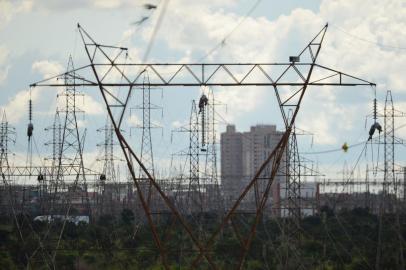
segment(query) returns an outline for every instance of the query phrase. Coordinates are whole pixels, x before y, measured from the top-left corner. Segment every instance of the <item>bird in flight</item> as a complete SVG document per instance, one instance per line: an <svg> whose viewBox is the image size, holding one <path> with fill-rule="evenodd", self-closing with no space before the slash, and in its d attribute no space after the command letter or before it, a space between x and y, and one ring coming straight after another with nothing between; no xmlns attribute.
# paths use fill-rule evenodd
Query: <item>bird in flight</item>
<svg viewBox="0 0 406 270"><path fill-rule="evenodd" d="M143 17L139 20L132 23L130 24L135 25L140 25L146 21L148 18L149 20L149 16L145 16Z"/></svg>
<svg viewBox="0 0 406 270"><path fill-rule="evenodd" d="M133 25L140 25L144 23L145 21L149 19L149 16L143 16L141 19L130 24ZM143 5L144 8L148 10L152 10L157 8L157 5L152 4L148 3L147 3Z"/></svg>
<svg viewBox="0 0 406 270"><path fill-rule="evenodd" d="M158 8L157 7L157 6L152 4L146 3L148 4L144 4L144 8L149 10L154 9Z"/></svg>

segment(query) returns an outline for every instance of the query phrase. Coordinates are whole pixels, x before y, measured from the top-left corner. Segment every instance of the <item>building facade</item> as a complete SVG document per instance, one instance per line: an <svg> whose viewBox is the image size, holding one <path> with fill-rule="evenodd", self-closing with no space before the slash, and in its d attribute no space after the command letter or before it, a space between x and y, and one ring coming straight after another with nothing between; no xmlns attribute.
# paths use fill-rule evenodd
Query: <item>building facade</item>
<svg viewBox="0 0 406 270"><path fill-rule="evenodd" d="M221 180L223 195L225 200L226 206L230 207L253 178L258 170L266 159L274 149L283 135L283 132L277 131L275 125L258 125L251 127L250 131L246 132L237 132L234 125L228 125L225 132L221 134ZM265 169L257 182L258 184L253 187L243 201L241 208L245 211L255 211L257 204L265 191L267 183L271 173L272 164ZM280 167L281 173L278 173L271 187L271 192L267 202L267 207L276 207L279 196L278 185L284 178L282 173L284 160L284 157Z"/></svg>

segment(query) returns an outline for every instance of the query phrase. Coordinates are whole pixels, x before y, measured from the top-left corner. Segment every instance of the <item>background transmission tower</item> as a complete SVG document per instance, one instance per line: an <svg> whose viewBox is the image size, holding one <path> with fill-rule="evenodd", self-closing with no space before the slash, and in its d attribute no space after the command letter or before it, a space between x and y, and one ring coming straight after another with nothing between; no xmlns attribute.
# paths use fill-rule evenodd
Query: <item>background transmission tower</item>
<svg viewBox="0 0 406 270"><path fill-rule="evenodd" d="M9 161L8 156L9 158L9 149L8 147L10 142L15 143L15 128L10 126L7 120L6 114L4 110L3 112L2 119L1 118L0 127L0 171L2 175L3 181L6 181L2 184L10 184L11 180L9 177L10 177L9 169L10 169Z"/></svg>
<svg viewBox="0 0 406 270"><path fill-rule="evenodd" d="M201 212L203 211L203 202L201 185L200 180L200 160L199 156L200 152L199 133L199 116L197 110L195 101L193 99L192 104L189 126L189 149L188 153L189 159L189 179L187 195L186 202L186 206L188 206L190 212L198 211Z"/></svg>
<svg viewBox="0 0 406 270"><path fill-rule="evenodd" d="M213 90L209 89L207 93L207 104L201 108L201 117L199 118L201 121L200 125L202 137L202 148L200 153L204 159L204 167L202 171L202 178L205 189L206 201L207 201L206 210L220 211L220 209L224 209L224 206L221 194L221 188L218 179L217 156L217 132L216 107L223 104L219 103L215 100Z"/></svg>
<svg viewBox="0 0 406 270"><path fill-rule="evenodd" d="M5 200L3 201L8 201L8 205L7 209L4 209L4 212L9 213L10 207L15 215L16 196L13 195L13 191L12 187L13 185L10 173L10 166L8 157L9 155L9 149L8 147L10 142L15 143L15 129L8 124L6 114L4 110L3 113L0 124L0 172L2 180L2 183L4 190L8 190L8 199L4 198L0 199L0 201Z"/></svg>
<svg viewBox="0 0 406 270"><path fill-rule="evenodd" d="M104 134L104 139L102 143L97 144L98 147L102 147L103 151L103 157L96 160L102 163L102 172L97 182L97 208L98 214L102 214L106 211L111 214L114 214L117 207L113 204L120 201L120 187L117 182L117 175L115 167L115 161L120 160L114 154L114 147L115 143L114 138L114 128L109 119L106 119L106 125L102 128L96 130L101 133L102 131Z"/></svg>
<svg viewBox="0 0 406 270"><path fill-rule="evenodd" d="M387 198L389 191L389 185L394 183L393 190L395 197L397 194L397 187L395 177L395 170L394 159L395 151L394 146L395 142L394 127L394 112L393 101L391 91L387 91L384 110L384 172L383 195L383 211L386 212L388 207L387 203Z"/></svg>
<svg viewBox="0 0 406 270"><path fill-rule="evenodd" d="M143 84L140 89L142 94L142 104L138 105L134 109L142 111L142 125L137 125L134 127L142 130L141 140L140 159L151 176L155 178L155 171L153 151L151 128L161 128L151 122L151 110L161 110L162 115L163 113L162 108L158 106L151 103L151 90L158 89L156 88L152 89L150 85L149 76L147 71L144 71ZM151 208L156 210L158 202L154 199L154 195L151 188L152 188L151 183L146 175L140 167L139 172L139 177L141 180L141 185L142 192L147 195L147 202Z"/></svg>
<svg viewBox="0 0 406 270"><path fill-rule="evenodd" d="M57 109L54 117L54 121L52 125L46 128L45 127L45 131L49 131L52 132L52 140L45 143L45 146L51 146L52 148L52 156L44 159L50 161L51 165L51 176L50 174L51 179L57 179L57 176L58 170L57 170L59 162L59 155L61 151L62 139L62 125L58 109Z"/></svg>
<svg viewBox="0 0 406 270"><path fill-rule="evenodd" d="M84 134L82 138L79 133L77 116L84 113L77 107L77 97L80 96L75 87L76 74L69 71L75 70L74 69L72 57L70 57L68 62L67 71L63 78L65 82L66 87L63 93L58 96L60 97L64 97L64 109L57 112L62 118L63 126L61 130L61 139L58 156L58 161L55 168L56 172L55 177L53 180L53 192L65 190L67 181L73 183L73 190L69 191L70 195L64 199L70 205L73 196L79 195L82 201L86 201L87 207L86 211L90 216L90 207L87 193L87 189L83 159L83 152ZM66 179L64 175L65 173L69 173L71 175L75 175L75 179ZM57 141L55 145L60 144Z"/></svg>

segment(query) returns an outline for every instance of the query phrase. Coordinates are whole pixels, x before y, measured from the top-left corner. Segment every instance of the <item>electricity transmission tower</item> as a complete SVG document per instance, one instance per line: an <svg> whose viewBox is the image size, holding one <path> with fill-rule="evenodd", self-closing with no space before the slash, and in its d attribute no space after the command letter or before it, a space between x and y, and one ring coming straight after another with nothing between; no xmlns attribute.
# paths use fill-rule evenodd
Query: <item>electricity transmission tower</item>
<svg viewBox="0 0 406 270"><path fill-rule="evenodd" d="M96 160L102 163L102 171L96 184L97 188L97 214L101 215L105 213L105 210L111 214L115 212L116 208L114 202L118 201L120 196L119 193L119 187L117 187L117 175L115 167L115 161L119 160L114 154L114 148L115 144L114 135L114 128L109 119L106 119L106 125L96 131L104 134L104 139L102 143L97 144L97 147L102 148L103 152L103 156Z"/></svg>
<svg viewBox="0 0 406 270"><path fill-rule="evenodd" d="M395 152L395 146L394 123L394 116L395 118L392 96L391 91L387 91L385 102L384 113L384 171L383 196L383 210L385 213L388 209L387 201L387 197L389 192L389 183L394 184L393 189L393 193L397 196L397 189L395 174L395 166L394 162Z"/></svg>
<svg viewBox="0 0 406 270"><path fill-rule="evenodd" d="M202 185L200 177L200 154L199 131L199 116L197 111L197 107L195 102L193 99L192 103L192 107L190 116L189 149L188 156L189 154L189 180L188 187L186 204L190 207L190 212L203 212L203 204L204 204Z"/></svg>
<svg viewBox="0 0 406 270"><path fill-rule="evenodd" d="M218 177L217 158L217 125L218 125L216 117L217 112L216 107L222 104L216 101L212 88L207 91L207 104L202 109L202 118L205 117L205 120L201 122L201 133L205 133L204 146L202 142L202 154L205 159L204 164L203 173L205 189L207 204L206 208L209 210L221 211L225 208L221 196L220 185Z"/></svg>
<svg viewBox="0 0 406 270"><path fill-rule="evenodd" d="M52 156L50 157L46 157L45 160L50 160L51 162L51 171L49 177L52 179L57 179L58 166L59 160L59 155L61 151L62 139L62 131L63 129L58 109L57 110L55 114L53 124L45 129L45 131L53 132L52 133L52 140L45 143L45 146L51 146L52 148Z"/></svg>
<svg viewBox="0 0 406 270"><path fill-rule="evenodd" d="M152 110L161 110L162 114L163 114L162 108L152 103L151 102L151 90L154 90L156 88L151 88L149 79L149 75L147 69L143 73L143 84L140 88L142 96L142 103L136 106L135 109L141 111L142 123L135 126L135 128L141 129L141 139L140 160L151 175L151 176L155 178L155 171L153 149L152 139L152 135L151 130L154 128L158 128L160 127L152 123L151 116ZM143 171L142 168L139 168L139 179L142 181L141 188L147 192L147 202L154 210L156 213L158 205L155 203L156 199L156 192L152 188L152 186L147 176Z"/></svg>
<svg viewBox="0 0 406 270"><path fill-rule="evenodd" d="M221 211L222 203L217 172L216 125L217 125L215 117L216 112L215 107L220 104L215 102L213 91L209 90L207 94L202 94L197 104L194 99L192 102L188 125L179 128L173 131L188 133L189 145L187 149L177 153L181 156L187 156L189 175L186 189L182 192L186 193L186 198L182 203L187 209L186 213L202 213L212 210Z"/></svg>
<svg viewBox="0 0 406 270"><path fill-rule="evenodd" d="M0 171L2 178L3 183L5 186L9 185L11 181L9 161L9 144L11 143L15 143L15 128L10 126L7 120L6 113L4 110L3 112L0 124Z"/></svg>
<svg viewBox="0 0 406 270"><path fill-rule="evenodd" d="M188 135L189 146L175 155L186 156L188 164L188 177L185 183L181 183L180 187L179 205L182 207L181 212L191 215L194 212L203 212L203 199L200 175L201 174L200 167L200 154L201 149L200 140L199 116L195 100L192 100L190 115L188 124L173 131L178 132L187 133Z"/></svg>
<svg viewBox="0 0 406 270"><path fill-rule="evenodd" d="M63 93L58 96L64 99L64 107L58 110L53 130L55 133L53 145L59 151L57 154L57 162L55 170L55 176L50 183L55 194L59 191L66 190L68 181L73 185L73 190L69 191L68 197L62 199L67 205L61 205L62 209L66 207L69 209L73 198L79 195L86 202L88 215L90 215L90 207L88 197L85 173L83 159L83 152L84 134L82 138L79 133L78 122L78 115L84 112L78 108L77 101L77 97L81 95L77 92L75 84L76 78L72 57L69 57L67 72L61 77L64 81L65 88ZM62 128L59 132L58 116L62 117ZM67 179L66 171L69 175L73 175L74 179Z"/></svg>
<svg viewBox="0 0 406 270"><path fill-rule="evenodd" d="M195 268L204 260L208 268L217 269L217 264L212 258L213 245L225 228L229 226L230 221L244 199L267 167L271 167L269 177L266 181L264 191L259 198L256 211L251 220L246 226L248 230L244 234L241 243L241 251L237 258L229 258L239 262L235 267L242 270L246 265L246 258L256 234L257 228L268 200L271 186L279 170L282 158L288 147L289 141L299 109L307 89L311 86L353 86L358 85L373 86L374 84L339 71L320 65L317 61L327 28L327 24L305 47L298 55L291 57L287 63L258 63L236 64L217 63L209 64L153 64L143 63L139 64L125 63L121 59L127 50L126 48L103 45L95 41L82 27L78 26L79 30L90 64L81 68L67 72L71 77L77 78L74 83L62 82L55 83L48 80L33 84L32 86L75 86L98 87L115 130L116 135L129 169L132 178L137 189L138 198L146 215L148 224L151 230L153 239L165 269L170 269L167 259L171 252L168 248L167 239L164 232L159 232L159 228L151 216L151 211L147 201L147 194L143 193L132 162L135 161L147 177L158 197L181 227L182 231L196 255L188 267ZM232 206L222 218L221 222L208 238L201 240L193 229L146 167L130 145L125 135L120 131L131 94L135 87L139 87L145 84L141 78L142 74L146 70L150 71L150 86L185 86L189 87L216 86L240 87L247 86L268 86L274 89L285 126L286 130L275 148L264 161ZM119 87L127 87L125 98L114 94ZM288 91L281 92L281 87L289 87ZM287 113L291 109L292 115L288 120ZM80 78L77 73L85 73ZM88 77L90 71L94 76ZM116 78L124 78L122 82Z"/></svg>
<svg viewBox="0 0 406 270"><path fill-rule="evenodd" d="M386 94L384 113L384 177L382 185L382 190L380 198L380 203L378 213L379 217L378 240L376 259L376 269L380 269L382 266L381 256L384 251L383 244L383 232L385 224L385 214L390 213L395 213L395 223L394 227L398 236L399 245L398 254L398 262L399 269L405 269L405 261L403 251L404 250L403 245L404 240L402 236L399 216L401 195L400 184L396 177L395 171L395 144L397 144L395 134L395 117L401 117L406 115L401 112L396 112L393 103L392 93L389 89Z"/></svg>

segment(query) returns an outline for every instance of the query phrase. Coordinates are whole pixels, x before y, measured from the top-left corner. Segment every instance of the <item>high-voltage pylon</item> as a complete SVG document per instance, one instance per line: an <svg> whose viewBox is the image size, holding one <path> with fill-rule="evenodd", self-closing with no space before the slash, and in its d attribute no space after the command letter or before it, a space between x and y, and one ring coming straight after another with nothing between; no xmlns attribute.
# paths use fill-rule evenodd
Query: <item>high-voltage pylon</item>
<svg viewBox="0 0 406 270"><path fill-rule="evenodd" d="M214 94L212 89L210 88L207 94L207 104L202 108L205 113L205 121L202 121L201 126L206 125L200 129L202 129L201 133L205 132L205 148L202 148L205 160L204 164L203 175L206 194L209 209L219 211L224 208L223 201L221 197L220 185L218 177L217 160L217 137L216 139L217 132L216 107L223 104L216 101Z"/></svg>
<svg viewBox="0 0 406 270"><path fill-rule="evenodd" d="M62 137L62 131L63 129L58 109L57 110L55 114L53 124L45 129L45 131L53 132L52 133L52 140L45 143L45 146L51 146L52 148L52 156L50 157L46 157L45 160L49 160L51 163L51 174L49 177L52 179L58 179L57 172L58 174L59 154L61 153Z"/></svg>
<svg viewBox="0 0 406 270"><path fill-rule="evenodd" d="M189 145L187 150L184 150L177 154L187 157L189 173L187 187L185 191L187 200L182 203L188 207L188 212L203 212L215 209L216 211L221 209L221 197L217 173L216 126L215 114L216 112L215 107L220 104L215 102L213 91L210 89L207 94L202 94L198 103L193 99L188 125L177 129L175 132L186 132L189 136Z"/></svg>
<svg viewBox="0 0 406 270"><path fill-rule="evenodd" d="M201 153L200 138L199 116L195 100L192 101L188 124L177 129L173 132L183 132L188 134L188 139L189 143L188 147L174 155L187 156L188 172L188 176L182 184L181 182L179 193L181 193L179 204L183 206L182 212L190 214L194 212L203 212L203 197L202 193L203 191L201 183L200 157Z"/></svg>
<svg viewBox="0 0 406 270"><path fill-rule="evenodd" d="M15 214L15 200L14 202L15 197L12 193L12 189L10 187L12 181L10 173L9 154L9 143L15 143L15 138L16 134L15 132L15 128L10 126L7 120L6 113L4 110L1 117L0 128L0 173L4 187L9 190L8 199L9 203L12 208L13 213Z"/></svg>
<svg viewBox="0 0 406 270"><path fill-rule="evenodd" d="M395 174L395 117L404 116L404 113L395 113L391 91L389 89L386 94L384 113L384 177L382 185L382 189L379 208L379 218L378 239L376 261L376 269L381 269L382 265L381 257L383 252L386 252L382 246L385 215L386 213L391 212L395 214L395 222L394 227L397 233L399 243L398 256L398 260L397 262L399 269L405 269L405 261L403 252L404 248L404 240L401 231L399 216L401 195L400 192L400 185Z"/></svg>
<svg viewBox="0 0 406 270"><path fill-rule="evenodd" d="M63 108L59 108L58 115L62 115L63 123L61 144L58 155L59 162L58 167L59 171L64 166L69 166L76 171L78 175L82 174L83 172L82 139L79 133L78 122L78 115L83 113L83 111L77 107L77 97L81 95L77 91L75 85L75 78L68 73L63 77L67 86L63 93L59 94L59 97L65 97ZM70 56L68 63L67 71L74 70L73 61Z"/></svg>
<svg viewBox="0 0 406 270"><path fill-rule="evenodd" d="M388 207L387 202L387 198L389 191L389 183L394 184L393 189L393 193L398 196L397 192L398 188L396 184L395 167L394 161L395 159L395 143L394 120L395 115L392 96L391 91L387 91L385 102L384 113L384 173L383 194L384 200L383 204L384 212L386 212Z"/></svg>
<svg viewBox="0 0 406 270"><path fill-rule="evenodd" d="M84 112L77 107L77 97L81 95L77 92L75 84L76 77L75 73L71 73L74 69L72 57L70 57L68 62L67 71L62 77L66 86L63 93L59 94L59 97L64 97L64 104L63 108L59 108L58 112L62 119L61 137L59 150L55 176L50 183L52 186L52 192L56 193L65 189L65 184L69 181L73 183L75 188L69 192L68 197L63 199L70 210L70 204L72 200L72 196L78 196L77 192L87 206L87 211L90 216L90 207L88 197L83 159L83 147L84 135L82 138L79 133L78 122L78 115ZM67 179L64 173L66 170L70 175L74 175L74 179Z"/></svg>
<svg viewBox="0 0 406 270"><path fill-rule="evenodd" d="M114 135L114 128L109 119L106 119L106 125L96 131L100 133L103 133L104 139L102 143L97 144L97 148L98 147L102 148L103 152L102 157L96 160L102 163L102 171L97 181L97 206L95 207L98 215L103 214L107 207L108 208L107 212L112 213L116 211L113 201L114 202L119 200L119 191L114 189L117 182L117 176L115 167L115 163L118 159L114 154L114 148L115 144Z"/></svg>
<svg viewBox="0 0 406 270"><path fill-rule="evenodd" d="M151 104L151 89L149 83L149 78L147 72L144 76L144 84L142 87L142 93L143 101L141 107L137 108L142 110L142 130L141 149L140 156L143 163L152 176L155 176L155 174L152 140L151 131L152 126L151 121L151 109L156 109L155 105ZM141 173L145 178L145 176L141 169Z"/></svg>
<svg viewBox="0 0 406 270"><path fill-rule="evenodd" d="M0 124L0 172L2 176L3 180L3 184L8 185L6 184L10 184L11 179L5 177L10 177L10 173L9 172L10 168L9 163L9 143L15 143L15 128L10 126L7 120L6 113L4 110L3 112Z"/></svg>
<svg viewBox="0 0 406 270"><path fill-rule="evenodd" d="M286 197L288 201L288 210L287 212L288 216L292 217L295 223L298 223L301 217L301 198L300 194L301 182L301 168L300 163L301 161L299 156L298 145L295 129L295 127L289 139L289 144L287 150L287 154L286 161L287 165L286 172Z"/></svg>
<svg viewBox="0 0 406 270"><path fill-rule="evenodd" d="M286 151L283 155L284 162L281 166L286 165L280 173L283 175L283 183L279 183L284 187L284 192L280 188L279 192L284 194L284 198L280 204L281 207L280 212L283 218L282 235L284 250L285 251L281 252L283 269L304 269L304 262L301 261L300 248L299 250L301 231L300 233L301 207L301 189L302 167L301 160L299 153L296 129L294 125L288 141ZM289 115L293 112L289 111Z"/></svg>
<svg viewBox="0 0 406 270"><path fill-rule="evenodd" d="M199 116L197 110L195 101L193 99L191 110L189 122L189 148L188 152L189 160L189 179L186 204L189 206L189 211L192 212L198 211L203 212L203 203L202 186L200 180L200 160L199 155L200 155L199 132Z"/></svg>
<svg viewBox="0 0 406 270"><path fill-rule="evenodd" d="M145 71L143 75L143 84L140 89L142 93L142 103L134 108L142 111L142 122L140 125L136 125L135 127L141 129L142 133L141 138L141 142L140 157L141 161L152 176L155 178L155 171L152 138L151 129L159 127L152 123L151 116L152 110L162 110L162 108L152 103L151 102L151 88L149 78L148 71ZM151 184L147 176L140 167L139 172L140 178L144 184L142 184L142 188L147 189L148 195L148 204L152 203L154 194Z"/></svg>
<svg viewBox="0 0 406 270"><path fill-rule="evenodd" d="M124 156L127 162L130 173L137 188L138 196L145 213L152 233L153 239L160 254L162 263L165 269L170 269L167 255L171 252L166 242L165 233L159 233L157 225L152 218L150 208L146 202L146 198L139 187L139 181L134 170L132 159L140 166L165 206L180 225L196 255L188 268L197 268L203 258L209 267L217 270L217 264L212 258L211 254L216 240L234 215L244 199L267 167L271 166L270 175L266 182L266 187L259 201L257 210L241 243L241 251L236 268L243 269L246 264L246 257L256 234L256 230L268 201L271 186L277 176L282 158L286 150L290 136L304 96L309 86L352 86L359 85L374 86L372 83L316 63L324 38L327 29L327 25L314 37L298 55L289 58L289 63L258 63L236 64L219 63L207 64L171 64L125 63L121 60L128 48L103 45L95 41L83 28L78 25L79 30L90 64L74 71L84 73L81 79L75 76L73 71L67 72L80 80L72 85L91 86L98 87L113 125ZM195 232L156 180L149 172L133 149L120 129L128 106L130 96L135 87L141 86L145 83L140 79L145 70L150 71L150 86L239 86L268 86L273 87L286 129L275 149L268 156L239 196L231 208L223 217L221 222L208 239L203 241L197 237ZM63 86L67 83L54 83L46 79L31 86ZM115 90L121 87L128 87L124 98L117 95ZM293 112L292 117L288 120L287 112L291 108ZM282 96L280 87L289 86ZM90 78L87 72L91 72L94 76Z"/></svg>
<svg viewBox="0 0 406 270"><path fill-rule="evenodd" d="M116 182L115 160L118 160L114 155L114 144L115 146L114 137L114 128L111 123L108 118L104 127L97 130L99 132L103 132L104 139L102 143L96 145L103 148L103 156L96 160L102 162L102 173L98 179L103 182L108 181L113 183Z"/></svg>

